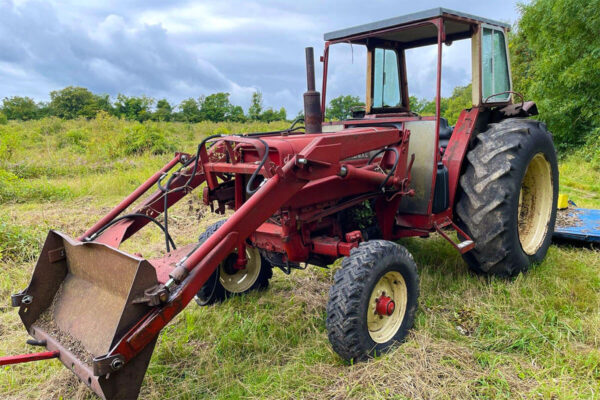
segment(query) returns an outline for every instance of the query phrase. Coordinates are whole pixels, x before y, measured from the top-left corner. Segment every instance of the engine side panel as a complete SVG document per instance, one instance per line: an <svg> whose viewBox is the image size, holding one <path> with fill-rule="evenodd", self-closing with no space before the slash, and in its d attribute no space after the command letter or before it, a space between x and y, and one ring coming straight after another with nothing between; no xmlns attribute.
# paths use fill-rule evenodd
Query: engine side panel
<svg viewBox="0 0 600 400"><path fill-rule="evenodd" d="M415 154L415 160L411 172L411 186L415 191L415 195L411 197L407 196L403 197L400 203L398 212L405 214L427 214L432 191L432 181L437 151L436 144L435 121L408 121L404 123L404 128L410 130L411 134L410 137L408 155L408 162L410 162L411 155Z"/></svg>

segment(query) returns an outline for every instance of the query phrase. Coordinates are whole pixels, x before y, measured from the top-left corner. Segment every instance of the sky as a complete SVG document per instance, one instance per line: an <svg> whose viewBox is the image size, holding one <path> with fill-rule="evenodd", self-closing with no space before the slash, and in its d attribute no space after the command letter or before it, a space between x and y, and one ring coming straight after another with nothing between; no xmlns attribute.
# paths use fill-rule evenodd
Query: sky
<svg viewBox="0 0 600 400"><path fill-rule="evenodd" d="M323 33L440 6L513 24L518 18L517 0L481 0L357 1L221 0L217 1L151 0L130 1L122 0L0 0L0 98L18 95L31 97L39 101L49 101L49 92L72 85L86 87L96 93L107 94L146 95L157 99L165 98L175 105L184 99L219 92L229 92L232 103L248 108L253 91L262 91L264 107L285 107L292 118L302 107L302 94L306 89L304 47L314 46L317 72L317 87L321 86L322 66L317 57L323 52ZM364 98L365 51L363 47L341 44L331 47L327 99L347 93ZM434 96L436 51L430 47L407 52L409 93L423 99ZM444 48L442 94L447 97L455 86L468 84L471 78L470 44L467 39Z"/></svg>

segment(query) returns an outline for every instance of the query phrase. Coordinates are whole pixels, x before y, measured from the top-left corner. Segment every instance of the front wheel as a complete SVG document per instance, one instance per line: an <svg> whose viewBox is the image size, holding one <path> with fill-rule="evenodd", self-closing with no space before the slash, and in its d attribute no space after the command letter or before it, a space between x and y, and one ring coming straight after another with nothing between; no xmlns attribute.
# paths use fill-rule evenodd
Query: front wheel
<svg viewBox="0 0 600 400"><path fill-rule="evenodd" d="M204 306L219 302L234 295L246 293L255 290L263 290L268 287L270 278L272 277L272 267L268 261L262 256L257 248L246 246L246 253L247 263L245 268L237 270L234 266L237 258L237 252L231 253L226 259L222 261L197 294L195 298L198 305ZM226 220L222 220L210 226L199 238L199 242L202 243L206 240L220 228L224 224Z"/></svg>
<svg viewBox="0 0 600 400"><path fill-rule="evenodd" d="M374 240L363 243L357 248L353 249L349 257L344 258L341 269L335 274L334 283L330 290L327 308L327 324L328 336L334 350L345 360L362 360L387 350L394 344L402 341L412 327L418 304L419 288L419 281L416 264L408 251L403 247L392 242L381 240Z"/></svg>

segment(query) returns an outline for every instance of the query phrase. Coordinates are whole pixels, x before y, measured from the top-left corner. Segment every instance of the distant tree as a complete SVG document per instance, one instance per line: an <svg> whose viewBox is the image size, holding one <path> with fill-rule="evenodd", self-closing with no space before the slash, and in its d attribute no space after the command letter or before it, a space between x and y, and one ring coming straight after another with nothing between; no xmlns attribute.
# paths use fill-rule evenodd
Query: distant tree
<svg viewBox="0 0 600 400"><path fill-rule="evenodd" d="M352 115L352 111L353 107L366 105L362 102L361 102L358 96L354 96L348 95L344 96L342 95L337 97L330 100L329 105L326 110L326 118L330 120L342 120L350 118Z"/></svg>
<svg viewBox="0 0 600 400"><path fill-rule="evenodd" d="M472 107L472 98L471 96L472 84L455 87L450 98L441 98L440 106L441 116L447 119L450 125L455 125L460 114L464 109ZM409 99L411 111L418 113L419 115L432 116L436 114L436 104L435 99L429 101L425 99L420 99L411 95Z"/></svg>
<svg viewBox="0 0 600 400"><path fill-rule="evenodd" d="M432 116L436 114L436 103L435 99L430 101L426 101L422 98L422 107L419 113L421 115L428 116ZM442 97L440 103L440 111L442 116L444 116L446 111L448 107L448 98Z"/></svg>
<svg viewBox="0 0 600 400"><path fill-rule="evenodd" d="M276 112L271 108L267 108L261 113L259 117L260 121L267 122L271 122L275 121L279 119L279 116L277 112Z"/></svg>
<svg viewBox="0 0 600 400"><path fill-rule="evenodd" d="M180 103L178 107L180 111L180 117L179 117L182 121L192 123L196 123L201 121L201 117L199 105L197 101L193 98L188 98Z"/></svg>
<svg viewBox="0 0 600 400"><path fill-rule="evenodd" d="M114 115L115 115L115 109L112 104L109 95L105 94L103 95L94 95L96 100L97 106L98 111L103 111L109 114Z"/></svg>
<svg viewBox="0 0 600 400"><path fill-rule="evenodd" d="M48 117L53 115L52 113L52 109L50 108L50 104L47 102L40 102L39 101L38 106L37 118L43 118Z"/></svg>
<svg viewBox="0 0 600 400"><path fill-rule="evenodd" d="M145 96L137 97L129 97L123 94L119 94L115 103L115 108L117 115L123 118L131 120L136 120L142 122L148 120L152 114L150 109L154 102L154 100Z"/></svg>
<svg viewBox="0 0 600 400"><path fill-rule="evenodd" d="M219 122L226 121L230 115L233 107L229 100L229 93L219 92L199 99L200 108L200 112L202 120L208 120L214 122Z"/></svg>
<svg viewBox="0 0 600 400"><path fill-rule="evenodd" d="M429 101L425 99L419 99L415 96L410 96L409 99L410 110L418 114L422 114L424 109L428 105Z"/></svg>
<svg viewBox="0 0 600 400"><path fill-rule="evenodd" d="M4 98L2 104L2 112L8 119L15 120L29 120L37 118L39 110L38 106L33 99L26 97L15 96L8 98Z"/></svg>
<svg viewBox="0 0 600 400"><path fill-rule="evenodd" d="M472 84L468 84L467 86L459 86L454 88L453 92L451 97L447 99L446 104L446 108L443 115L448 121L450 125L455 125L461 113L464 109L472 107Z"/></svg>
<svg viewBox="0 0 600 400"><path fill-rule="evenodd" d="M93 94L87 88L70 86L58 91L51 91L50 96L51 100L49 105L51 113L58 117L68 119L73 119L78 117L93 118L99 110L109 111L105 108L110 107L110 103L108 95L101 96Z"/></svg>
<svg viewBox="0 0 600 400"><path fill-rule="evenodd" d="M248 110L248 115L249 119L254 120L259 120L261 115L263 111L263 106L262 93L259 91L255 91L252 96L251 104Z"/></svg>
<svg viewBox="0 0 600 400"><path fill-rule="evenodd" d="M281 107L279 111L276 111L269 107L270 108L268 108L262 112L259 118L261 121L266 122L281 121L286 120L287 116L287 112L286 112L285 108Z"/></svg>
<svg viewBox="0 0 600 400"><path fill-rule="evenodd" d="M172 116L173 108L166 99L162 99L157 102L156 109L151 118L156 121L170 121Z"/></svg>
<svg viewBox="0 0 600 400"><path fill-rule="evenodd" d="M232 106L229 113L228 120L232 121L233 122L245 122L247 119L241 106Z"/></svg>
<svg viewBox="0 0 600 400"><path fill-rule="evenodd" d="M556 143L562 148L582 143L594 132L600 130L600 35L597 30L600 25L600 0L534 0L526 4L520 4L521 17L515 33L511 35L510 46L514 85L515 90L523 93L527 99L536 101L540 114L539 118L547 123Z"/></svg>

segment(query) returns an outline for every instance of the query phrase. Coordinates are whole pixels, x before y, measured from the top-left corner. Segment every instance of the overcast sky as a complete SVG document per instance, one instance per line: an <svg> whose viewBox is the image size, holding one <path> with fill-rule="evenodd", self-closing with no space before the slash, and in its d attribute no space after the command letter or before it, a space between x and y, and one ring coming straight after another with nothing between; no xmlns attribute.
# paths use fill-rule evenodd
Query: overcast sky
<svg viewBox="0 0 600 400"><path fill-rule="evenodd" d="M16 95L32 97L40 101L48 101L48 92L71 85L84 86L96 93L138 95L165 98L175 104L186 98L222 91L231 93L231 101L247 109L252 93L257 89L263 93L265 107L285 106L291 118L301 109L301 95L305 88L304 47L314 46L317 60L323 49L323 33L440 6L514 24L518 16L516 0L458 0L382 1L267 0L259 1L228 0L210 1L156 0L131 1L101 0L58 1L50 0L0 0L0 98ZM364 97L364 51L360 46L336 45L331 51L328 99L344 93ZM407 55L410 93L422 98L432 98L435 75L435 50L431 48L418 52L414 50ZM455 86L470 82L469 41L463 41L444 48L443 95L449 95ZM317 62L317 84L320 88L321 65Z"/></svg>

